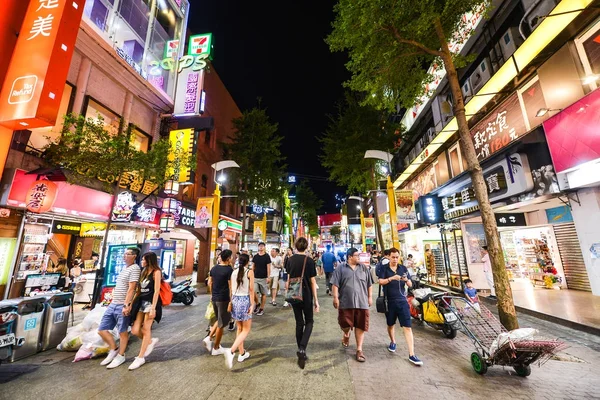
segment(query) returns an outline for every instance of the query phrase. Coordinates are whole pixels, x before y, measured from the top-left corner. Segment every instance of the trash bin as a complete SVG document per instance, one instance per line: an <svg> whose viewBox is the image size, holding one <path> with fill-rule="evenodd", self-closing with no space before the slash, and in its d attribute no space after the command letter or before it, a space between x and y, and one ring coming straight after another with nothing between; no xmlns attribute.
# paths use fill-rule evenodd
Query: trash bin
<svg viewBox="0 0 600 400"><path fill-rule="evenodd" d="M14 333L15 322L17 309L16 305L6 302L0 301L0 363L5 360L9 359L12 354L13 349L18 345Z"/></svg>
<svg viewBox="0 0 600 400"><path fill-rule="evenodd" d="M47 300L44 318L41 346L41 351L56 347L62 340L66 336L70 314L70 308L74 294L67 292L49 296L45 296Z"/></svg>
<svg viewBox="0 0 600 400"><path fill-rule="evenodd" d="M7 301L12 302L16 305L18 314L15 327L15 335L18 341L24 343L20 347L13 349L13 353L10 359L11 362L30 356L38 352L42 332L45 303L46 299L43 297L36 297L32 298L22 298Z"/></svg>

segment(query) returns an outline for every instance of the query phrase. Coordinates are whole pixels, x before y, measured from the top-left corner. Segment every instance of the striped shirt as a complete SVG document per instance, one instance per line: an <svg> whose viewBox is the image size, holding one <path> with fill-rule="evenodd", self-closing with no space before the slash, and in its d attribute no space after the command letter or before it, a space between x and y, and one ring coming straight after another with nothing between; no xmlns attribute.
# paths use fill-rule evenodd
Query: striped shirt
<svg viewBox="0 0 600 400"><path fill-rule="evenodd" d="M116 285L112 292L113 296L112 303L115 304L125 304L126 297L130 282L138 282L140 277L140 268L137 264L133 264L128 267L124 268L119 274L117 278Z"/></svg>

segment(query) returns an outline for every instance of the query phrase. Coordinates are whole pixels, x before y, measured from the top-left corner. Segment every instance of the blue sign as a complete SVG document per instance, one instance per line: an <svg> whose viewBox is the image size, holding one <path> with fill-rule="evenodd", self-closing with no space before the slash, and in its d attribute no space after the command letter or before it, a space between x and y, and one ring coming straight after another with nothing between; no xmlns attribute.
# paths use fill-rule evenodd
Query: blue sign
<svg viewBox="0 0 600 400"><path fill-rule="evenodd" d="M25 321L24 327L24 331L35 329L37 324L37 318L35 317L33 318L31 318Z"/></svg>
<svg viewBox="0 0 600 400"><path fill-rule="evenodd" d="M549 224L558 224L562 223L573 222L573 218L571 212L570 207L566 205L561 206L549 209L546 209L546 213Z"/></svg>
<svg viewBox="0 0 600 400"><path fill-rule="evenodd" d="M418 222L422 225L433 225L445 222L443 209L440 197L434 196L420 196L417 203L419 207L417 214L417 218Z"/></svg>

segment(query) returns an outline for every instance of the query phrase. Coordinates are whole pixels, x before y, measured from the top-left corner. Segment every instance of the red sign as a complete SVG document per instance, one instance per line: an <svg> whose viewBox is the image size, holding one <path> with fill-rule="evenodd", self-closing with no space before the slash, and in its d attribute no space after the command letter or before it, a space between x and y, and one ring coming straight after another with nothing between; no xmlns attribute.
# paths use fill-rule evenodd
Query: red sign
<svg viewBox="0 0 600 400"><path fill-rule="evenodd" d="M600 90L596 90L556 115L546 120L543 124L556 173L562 172L587 162L600 158L600 135L598 131L600 127Z"/></svg>
<svg viewBox="0 0 600 400"><path fill-rule="evenodd" d="M43 213L49 211L55 202L57 193L57 186L54 182L46 180L40 180L33 182L28 191L26 197L26 207L28 211L35 213Z"/></svg>
<svg viewBox="0 0 600 400"><path fill-rule="evenodd" d="M0 77L4 77L8 68L13 51L17 41L17 34L20 30L29 2L28 0L3 0L0 9L0 52L3 56L0 60ZM2 86L2 82L0 82L0 87Z"/></svg>
<svg viewBox="0 0 600 400"><path fill-rule="evenodd" d="M65 182L51 182L57 186L55 200L49 211L60 214L93 219L108 220L111 212L112 200L112 195L107 193L75 185L71 185ZM27 208L27 200L29 190L37 179L35 175L26 175L26 171L18 169L14 172L12 184L9 190L6 205L21 208Z"/></svg>
<svg viewBox="0 0 600 400"><path fill-rule="evenodd" d="M85 2L84 0L31 0L25 16L0 95L0 124L15 130L20 129L52 126L55 124L77 36Z"/></svg>

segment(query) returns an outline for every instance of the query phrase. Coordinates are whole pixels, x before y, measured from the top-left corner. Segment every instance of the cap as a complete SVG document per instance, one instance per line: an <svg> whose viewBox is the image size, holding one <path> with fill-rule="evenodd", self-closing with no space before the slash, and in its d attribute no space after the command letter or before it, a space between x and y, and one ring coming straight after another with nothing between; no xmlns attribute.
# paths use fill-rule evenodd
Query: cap
<svg viewBox="0 0 600 400"><path fill-rule="evenodd" d="M258 245L258 246L262 246L260 245L265 246L267 245L263 242L259 242Z"/></svg>
<svg viewBox="0 0 600 400"><path fill-rule="evenodd" d="M240 250L243 251L248 251L248 247L244 247Z"/></svg>

